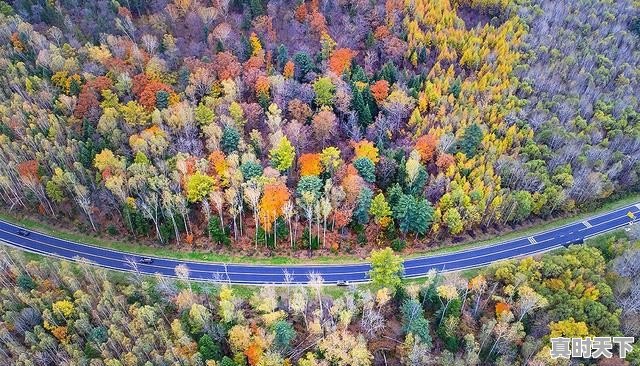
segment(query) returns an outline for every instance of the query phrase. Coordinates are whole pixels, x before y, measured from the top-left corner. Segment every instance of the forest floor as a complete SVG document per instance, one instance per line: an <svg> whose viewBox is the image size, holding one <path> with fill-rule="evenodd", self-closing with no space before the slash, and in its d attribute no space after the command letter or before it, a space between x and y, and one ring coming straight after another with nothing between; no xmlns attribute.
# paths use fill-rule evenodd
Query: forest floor
<svg viewBox="0 0 640 366"><path fill-rule="evenodd" d="M211 251L193 250L182 250L169 246L155 246L118 240L108 236L94 235L72 231L65 227L54 226L37 217L24 215L16 216L14 212L0 211L0 219L20 225L30 229L68 240L117 250L142 255L148 255L176 259L212 262L270 264L276 265L289 264L318 264L358 262L366 259L366 254L352 255L338 252L334 254L328 251L318 252L312 257L290 257L282 255L266 256L236 255ZM474 237L467 235L454 240L451 238L441 241L439 246L433 246L426 248L407 248L399 254L406 258L446 253L500 242L547 230L640 201L640 193L634 193L600 204L596 209L586 210L574 215L568 215L544 221L530 221L511 230L509 226L505 226L502 232L475 233ZM306 254L307 250L299 250L298 253Z"/></svg>

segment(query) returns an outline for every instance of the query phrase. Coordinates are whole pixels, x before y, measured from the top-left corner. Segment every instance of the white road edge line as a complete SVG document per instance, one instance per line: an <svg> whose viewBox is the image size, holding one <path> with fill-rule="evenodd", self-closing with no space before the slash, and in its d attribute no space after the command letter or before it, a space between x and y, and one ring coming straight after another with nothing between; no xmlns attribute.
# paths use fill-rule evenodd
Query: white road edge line
<svg viewBox="0 0 640 366"><path fill-rule="evenodd" d="M65 257L55 252L51 253L24 247L19 244L6 242L10 246L22 250L38 254L42 254L55 257L69 261L80 261L85 260L98 266L124 272L131 272L133 271L100 264L85 257L75 256L71 258ZM136 257L145 256L139 254L123 252L119 251L87 244L74 242L38 232L38 234L48 237L82 246L92 247L126 256L129 255ZM426 267L436 267L440 264L445 264L479 258L487 255L477 256L443 262L407 267L405 270ZM548 251L563 246L559 244L558 245L543 249L539 251L533 251L508 257L503 259L497 260L495 262L503 261L524 256L534 255L540 252ZM156 257L160 259L173 261L179 263L192 263L208 265L225 265L224 263L210 262L202 262ZM80 253L75 250L41 242L27 237L20 237L33 242L75 253L77 253L87 256L87 253ZM584 239L605 233L630 224L627 222L584 237ZM443 268L445 272L456 271L485 266L492 261L486 263L482 262L477 265L462 267L451 270L447 270ZM89 256L97 258L101 258L116 262L127 263L126 260L119 259L90 254ZM516 238L511 241L502 242L482 247L474 248L472 250L477 250L502 244L510 243L523 238ZM266 282L255 282L239 280L232 283L247 284L264 285ZM558 227L534 235L539 235L544 233L553 231L576 224L575 222ZM214 279L209 279L193 278L192 280L204 282L218 282L225 283L229 281L214 281ZM229 272L233 274L259 276L268 274L237 272ZM491 253L495 254L530 246L531 244ZM356 274L366 273L362 271L340 273L331 273L331 275ZM286 265L290 267L306 266L307 268L317 266L328 266L326 265L309 265L300 264L296 265ZM623 215L615 218L604 221L594 226L599 226L621 218ZM595 218L602 217L626 208L620 208L604 214L594 217ZM471 251L471 250L461 250L461 251L442 254L442 256ZM172 267L147 265L145 266L167 269L175 269ZM215 274L225 273L197 270L191 272L198 272ZM420 275L408 276L405 278L418 278L427 274ZM336 264L336 266L359 265L355 264ZM0 231L16 236L16 234L0 229ZM421 258L414 258L414 260L441 256L429 256ZM20 228L19 226L9 223L5 223L12 227ZM633 205L640 210L640 203ZM351 283L369 282L357 280ZM176 277L173 275L168 275L164 274L163 276L170 277ZM144 275L154 275L145 271ZM551 238L541 242L545 242L556 238ZM260 265L245 265L247 266L258 266ZM303 283L301 282L294 282L297 284ZM630 222L637 222L637 219ZM238 265L246 266L239 263Z"/></svg>
<svg viewBox="0 0 640 366"><path fill-rule="evenodd" d="M32 238L19 236L15 233L0 229L1 232L49 247L55 248L77 254L82 258L91 261L91 258L98 258L121 263L129 265L128 261L122 259L102 256L102 255L84 253L73 249L67 248L57 245L43 242ZM409 269L426 268L436 267L442 265L480 258L487 256L485 253L480 255L444 261L439 261L432 263L405 267L405 271ZM280 274L227 271L223 272L213 272L209 270L203 270L190 268L190 272L195 273L219 273L240 275L263 276L271 276ZM523 245L490 253L493 255L515 250L523 249L538 244L542 244L557 238L550 238L540 242L535 241L534 237L528 237L530 244ZM150 267L174 271L175 267L165 266L150 264L145 264L140 267ZM340 275L368 273L368 271L336 272L329 273L332 275ZM595 226L600 226L619 219L627 215L623 215L600 223ZM131 255L133 259L142 256L123 252L116 252L122 255ZM162 260L172 261L178 264L183 263L183 261L175 259L162 258ZM203 265L209 265L207 262L196 262L196 264ZM484 249L486 247L480 247L476 250ZM458 252L452 252L448 255L456 254ZM211 263L210 265L218 265L217 263ZM514 239L515 242L520 239ZM334 266L340 267L339 264Z"/></svg>

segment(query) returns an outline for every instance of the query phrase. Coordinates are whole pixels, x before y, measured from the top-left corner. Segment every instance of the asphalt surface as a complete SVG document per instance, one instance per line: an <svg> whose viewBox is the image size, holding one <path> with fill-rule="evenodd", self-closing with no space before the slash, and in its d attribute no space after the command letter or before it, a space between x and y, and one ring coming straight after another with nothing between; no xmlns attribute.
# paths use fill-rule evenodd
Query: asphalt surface
<svg viewBox="0 0 640 366"><path fill-rule="evenodd" d="M370 264L365 262L357 264L298 265L273 265L200 262L154 257L151 264L139 263L140 255L69 241L26 229L0 220L0 243L42 255L77 261L84 260L95 265L115 270L153 274L157 273L170 277L175 277L175 267L183 263L189 268L189 277L194 280L226 282L236 284L254 285L269 284L307 284L312 273L321 275L325 284L334 284L340 281L347 281L353 283L367 282ZM404 261L405 278L412 278L424 276L432 269L448 272L474 268L484 266L494 262L536 254L572 244L580 243L586 238L628 225L640 219L640 203L638 203L530 236L510 240L487 246L473 248L437 255L412 258ZM17 233L21 229L29 232L29 236L22 236ZM635 217L631 219L627 212L632 212Z"/></svg>

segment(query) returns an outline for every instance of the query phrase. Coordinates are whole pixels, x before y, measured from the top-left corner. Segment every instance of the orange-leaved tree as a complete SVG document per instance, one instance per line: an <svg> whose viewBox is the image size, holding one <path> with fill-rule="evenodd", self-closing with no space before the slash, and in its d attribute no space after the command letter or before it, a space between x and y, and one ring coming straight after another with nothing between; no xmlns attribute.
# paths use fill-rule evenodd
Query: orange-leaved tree
<svg viewBox="0 0 640 366"><path fill-rule="evenodd" d="M290 60L285 63L283 71L283 76L286 78L293 78L295 69L295 67L294 63Z"/></svg>
<svg viewBox="0 0 640 366"><path fill-rule="evenodd" d="M245 355L247 356L247 360L249 364L249 365L253 366L257 365L262 357L263 353L263 350L261 346L255 342L252 342L249 346L245 351Z"/></svg>
<svg viewBox="0 0 640 366"><path fill-rule="evenodd" d="M294 14L295 19L301 23L303 23L306 19L308 13L307 10L307 4L303 2L295 9L295 16Z"/></svg>
<svg viewBox="0 0 640 366"><path fill-rule="evenodd" d="M352 164L347 166L347 171L341 183L341 185L345 193L345 197L348 204L354 204L361 190L364 185L364 181Z"/></svg>
<svg viewBox="0 0 640 366"><path fill-rule="evenodd" d="M321 173L322 169L320 158L320 154L316 153L305 153L300 156L298 161L300 168L300 176L317 176Z"/></svg>
<svg viewBox="0 0 640 366"><path fill-rule="evenodd" d="M388 80L381 79L372 84L370 88L371 93L378 104L382 103L387 97L389 93L389 88L390 86Z"/></svg>
<svg viewBox="0 0 640 366"><path fill-rule="evenodd" d="M272 226L278 217L282 216L285 204L290 198L290 192L284 183L280 182L268 184L264 187L264 193L260 201L260 221L266 233L271 233L273 228ZM274 243L276 239L274 234Z"/></svg>
<svg viewBox="0 0 640 366"><path fill-rule="evenodd" d="M39 182L40 180L38 172L39 166L38 162L35 160L28 160L18 164L16 168L22 181L27 184L32 183Z"/></svg>
<svg viewBox="0 0 640 366"><path fill-rule="evenodd" d="M437 167L442 171L446 171L451 165L455 164L455 158L450 154L444 153L439 156L436 162Z"/></svg>
<svg viewBox="0 0 640 366"><path fill-rule="evenodd" d="M229 169L228 163L225 159L224 153L218 150L216 150L209 155L208 158L210 166L218 179L220 186L226 187L228 184L227 173Z"/></svg>
<svg viewBox="0 0 640 366"><path fill-rule="evenodd" d="M148 111L153 111L157 106L157 93L161 91L165 92L168 94L174 93L171 87L159 81L152 80L145 84L143 90L140 92L139 99L140 104L144 106Z"/></svg>
<svg viewBox="0 0 640 366"><path fill-rule="evenodd" d="M348 48L341 48L332 52L332 53L328 61L328 68L337 75L340 75L350 68L351 62L353 58L356 54L356 52Z"/></svg>
<svg viewBox="0 0 640 366"><path fill-rule="evenodd" d="M263 75L259 75L256 80L255 85L256 97L259 98L264 98L268 99L270 91L270 82L267 76Z"/></svg>
<svg viewBox="0 0 640 366"><path fill-rule="evenodd" d="M415 145L415 149L420 153L420 157L422 161L426 162L432 159L436 149L438 141L436 135L432 133L430 133L417 138Z"/></svg>

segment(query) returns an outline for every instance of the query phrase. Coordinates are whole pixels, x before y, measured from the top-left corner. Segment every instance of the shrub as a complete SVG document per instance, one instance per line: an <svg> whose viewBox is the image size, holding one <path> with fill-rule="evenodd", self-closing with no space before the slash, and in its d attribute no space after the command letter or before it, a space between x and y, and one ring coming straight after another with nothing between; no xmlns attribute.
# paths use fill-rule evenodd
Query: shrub
<svg viewBox="0 0 640 366"><path fill-rule="evenodd" d="M112 224L108 226L107 230L108 234L114 236L118 234L118 229L117 231L116 227Z"/></svg>
<svg viewBox="0 0 640 366"><path fill-rule="evenodd" d="M310 234L308 228L305 228L301 239L302 247L304 247L309 248L309 244L311 250L317 250L320 246L320 239L317 235ZM310 238L311 235L311 240Z"/></svg>
<svg viewBox="0 0 640 366"><path fill-rule="evenodd" d="M17 282L20 288L26 291L28 291L32 290L36 288L36 285L32 278L26 273L21 273L23 274L20 274L17 280Z"/></svg>
<svg viewBox="0 0 640 366"><path fill-rule="evenodd" d="M215 243L219 244L230 245L231 242L228 235L230 231L225 229L222 225L219 218L215 216L211 216L207 229L207 233L210 239Z"/></svg>
<svg viewBox="0 0 640 366"><path fill-rule="evenodd" d="M391 241L391 248L396 252L401 252L406 246L406 241L400 238L397 238Z"/></svg>

